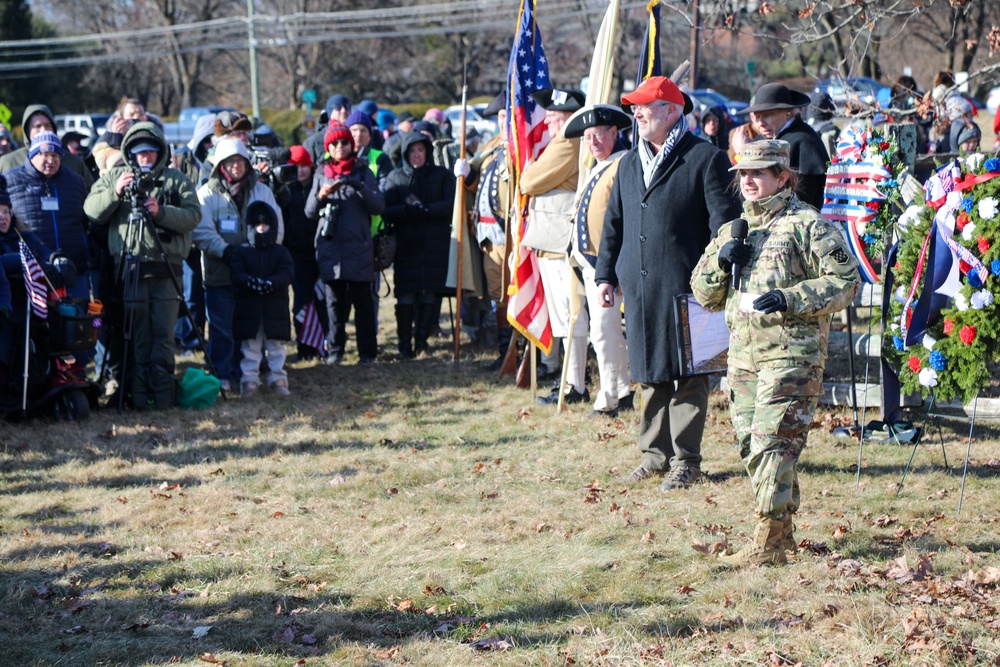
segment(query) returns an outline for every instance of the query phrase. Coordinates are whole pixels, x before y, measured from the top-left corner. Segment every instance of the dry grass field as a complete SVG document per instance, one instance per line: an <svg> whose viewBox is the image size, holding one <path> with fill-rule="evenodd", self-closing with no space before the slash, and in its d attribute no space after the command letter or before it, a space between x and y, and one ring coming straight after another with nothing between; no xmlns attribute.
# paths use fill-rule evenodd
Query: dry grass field
<svg viewBox="0 0 1000 667"><path fill-rule="evenodd" d="M872 665L1000 665L1000 508L998 431L977 425L963 512L956 517L966 425L945 421L942 433L950 469L944 469L937 434L920 447L902 493L893 495L911 448L869 443L856 489L857 443L835 439L829 432L849 414L821 411L802 463L802 508L797 520L798 551L787 567L728 571L712 554L742 544L751 528L749 486L733 448L724 395L715 393L704 448L707 479L685 492L662 494L653 480L633 487L617 480L638 464L635 412L614 420L586 418L590 407L574 406L563 414L535 405L530 395L477 369L487 356L468 351L460 373L453 372L450 342L440 338L429 358L403 363L388 355L375 366L291 364L291 397L234 398L201 412L99 413L83 424L0 424L0 665L42 665L437 666ZM394 350L390 303L383 302L383 346Z"/></svg>

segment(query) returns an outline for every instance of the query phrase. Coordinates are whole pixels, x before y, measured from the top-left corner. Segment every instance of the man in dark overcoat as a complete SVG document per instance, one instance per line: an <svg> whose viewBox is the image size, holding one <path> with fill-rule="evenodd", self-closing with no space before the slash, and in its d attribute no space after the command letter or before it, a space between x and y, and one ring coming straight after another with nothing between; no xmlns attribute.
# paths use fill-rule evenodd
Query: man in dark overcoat
<svg viewBox="0 0 1000 667"><path fill-rule="evenodd" d="M802 201L820 210L823 204L826 173L829 157L825 144L817 132L800 117L799 111L811 103L810 96L777 83L771 83L760 86L754 96L751 106L746 109L760 129L761 136L766 139L780 139L790 144L790 167L800 175L795 195Z"/></svg>
<svg viewBox="0 0 1000 667"><path fill-rule="evenodd" d="M741 210L728 171L730 163L725 153L690 133L685 116L692 109L691 99L666 77L651 77L621 100L622 107L636 118L639 141L623 158L610 196L596 268L596 278L603 307L615 307L614 290L620 286L624 301L631 378L640 384L642 399L639 440L643 463L631 475L632 482L667 473L662 490L686 488L701 475L701 442L707 410L709 388L707 376L683 377L676 353L678 336L674 326L674 295L690 293L691 272L704 250L721 225L739 216Z"/></svg>

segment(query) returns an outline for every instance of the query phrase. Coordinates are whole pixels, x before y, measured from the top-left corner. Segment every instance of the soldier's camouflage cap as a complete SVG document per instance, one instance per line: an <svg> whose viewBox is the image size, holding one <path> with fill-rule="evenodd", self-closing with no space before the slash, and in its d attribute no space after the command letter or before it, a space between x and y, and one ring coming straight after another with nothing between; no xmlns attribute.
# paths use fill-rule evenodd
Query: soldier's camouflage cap
<svg viewBox="0 0 1000 667"><path fill-rule="evenodd" d="M756 169L766 168L777 165L788 167L790 162L789 153L791 148L787 142L780 140L762 140L747 143L737 157L737 163L729 171Z"/></svg>

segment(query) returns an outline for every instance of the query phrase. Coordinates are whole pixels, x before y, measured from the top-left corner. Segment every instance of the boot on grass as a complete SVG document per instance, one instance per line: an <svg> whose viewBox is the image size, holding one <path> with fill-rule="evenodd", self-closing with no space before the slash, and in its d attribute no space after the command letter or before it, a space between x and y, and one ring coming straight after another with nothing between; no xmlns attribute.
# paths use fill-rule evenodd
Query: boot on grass
<svg viewBox="0 0 1000 667"><path fill-rule="evenodd" d="M793 555L797 550L797 543L794 536L794 532L793 515L790 513L785 516L783 522L781 540L781 545L783 550L793 552Z"/></svg>
<svg viewBox="0 0 1000 667"><path fill-rule="evenodd" d="M751 543L735 554L719 556L719 560L728 565L735 567L744 567L750 565L785 565L787 561L782 539L785 521L768 517L759 517L756 525Z"/></svg>

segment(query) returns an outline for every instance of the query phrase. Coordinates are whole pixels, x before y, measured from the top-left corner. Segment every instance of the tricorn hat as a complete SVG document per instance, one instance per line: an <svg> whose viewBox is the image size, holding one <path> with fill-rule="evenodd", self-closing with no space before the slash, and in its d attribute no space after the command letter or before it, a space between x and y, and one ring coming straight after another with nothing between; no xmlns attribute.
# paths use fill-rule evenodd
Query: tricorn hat
<svg viewBox="0 0 1000 667"><path fill-rule="evenodd" d="M506 108L506 92L504 90L495 97L485 109L482 114L484 118L497 115L499 111Z"/></svg>
<svg viewBox="0 0 1000 667"><path fill-rule="evenodd" d="M806 107L812 102L807 94L793 90L780 83L767 83L758 88L753 98L753 103L748 108L744 109L744 113L756 112L757 113L775 110L792 109Z"/></svg>
<svg viewBox="0 0 1000 667"><path fill-rule="evenodd" d="M575 112L584 106L586 101L585 95L581 90L550 88L544 88L532 92L531 96L544 110L571 112Z"/></svg>
<svg viewBox="0 0 1000 667"><path fill-rule="evenodd" d="M619 108L608 104L597 104L577 111L568 119L563 129L564 135L568 138L577 138L582 136L587 128L601 126L613 126L621 130L632 126L632 118Z"/></svg>

